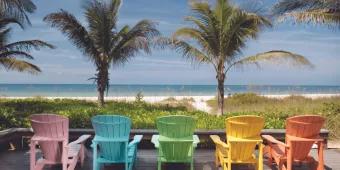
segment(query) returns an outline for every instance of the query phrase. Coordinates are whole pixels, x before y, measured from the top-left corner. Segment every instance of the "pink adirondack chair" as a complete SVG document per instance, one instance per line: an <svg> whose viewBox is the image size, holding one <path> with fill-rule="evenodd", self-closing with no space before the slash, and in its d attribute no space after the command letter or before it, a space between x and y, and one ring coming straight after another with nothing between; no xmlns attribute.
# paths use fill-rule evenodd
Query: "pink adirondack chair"
<svg viewBox="0 0 340 170"><path fill-rule="evenodd" d="M82 167L84 161L86 149L84 145L85 141L91 136L89 135L83 135L73 142L68 143L69 137L68 130L69 132L69 122L68 118L59 115L49 114L35 114L30 117L31 124L34 132L32 139L31 137L30 152L30 170L42 170L45 165L51 165L62 164L62 170L73 170L75 167L78 161L80 161ZM36 146L39 145L42 153L42 157L36 161Z"/></svg>

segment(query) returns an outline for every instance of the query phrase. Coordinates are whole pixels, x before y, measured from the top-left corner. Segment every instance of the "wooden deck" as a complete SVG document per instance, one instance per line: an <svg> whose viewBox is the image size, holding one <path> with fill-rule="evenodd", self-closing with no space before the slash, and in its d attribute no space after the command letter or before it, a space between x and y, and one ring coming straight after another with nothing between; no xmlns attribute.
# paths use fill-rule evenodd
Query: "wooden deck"
<svg viewBox="0 0 340 170"><path fill-rule="evenodd" d="M29 169L29 152L17 150L18 151L10 151L0 152L0 170L25 170ZM214 151L212 150L200 149L195 152L195 170L218 170L214 165ZM156 150L152 149L153 150L139 150L137 162L135 170L156 170ZM325 159L326 165L325 170L340 170L340 150L329 149L325 151ZM165 170L184 170L189 168L185 165L176 164L168 164L162 167ZM77 167L77 169L92 170L92 153L90 151L86 154L88 155L84 168ZM233 166L233 170L250 170L254 168L245 166L237 166ZM106 170L123 170L123 165L117 166L105 167ZM295 166L293 170L307 170L308 168L303 165L299 166ZM59 170L62 167L52 167L47 169ZM271 168L266 165L264 170L268 170ZM312 153L314 156L316 150L313 150ZM274 170L277 168L273 167Z"/></svg>

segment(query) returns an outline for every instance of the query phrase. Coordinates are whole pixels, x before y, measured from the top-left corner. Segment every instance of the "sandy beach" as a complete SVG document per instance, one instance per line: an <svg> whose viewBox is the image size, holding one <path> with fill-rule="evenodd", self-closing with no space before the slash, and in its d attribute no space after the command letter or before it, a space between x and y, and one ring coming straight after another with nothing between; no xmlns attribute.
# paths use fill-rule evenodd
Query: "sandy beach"
<svg viewBox="0 0 340 170"><path fill-rule="evenodd" d="M144 95L143 100L150 103L157 103L169 98L173 98L177 100L188 99L193 99L194 102L192 104L196 109L204 111L209 112L211 108L207 105L207 101L214 98L216 96L145 96ZM288 97L292 95L298 96L302 96L307 98L316 99L320 98L339 97L340 95L340 94L267 94L265 95L260 95L262 96L270 98L282 99ZM86 100L93 101L97 100L97 97L72 97L66 96L62 97L47 97L41 96L44 98L53 100L54 99L65 99ZM133 101L135 100L135 96L109 96L104 99L108 100L129 101ZM33 97L6 97L3 96L0 98L5 99L18 99L35 98ZM225 96L226 98L229 96Z"/></svg>

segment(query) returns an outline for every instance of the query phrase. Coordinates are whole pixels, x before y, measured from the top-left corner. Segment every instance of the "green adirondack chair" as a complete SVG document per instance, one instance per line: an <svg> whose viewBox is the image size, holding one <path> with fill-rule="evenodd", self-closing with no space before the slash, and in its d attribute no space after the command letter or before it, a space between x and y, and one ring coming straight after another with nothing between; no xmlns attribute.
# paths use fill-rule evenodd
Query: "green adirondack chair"
<svg viewBox="0 0 340 170"><path fill-rule="evenodd" d="M164 116L166 117L161 117L157 119L156 123L158 131L159 131L159 135L153 135L151 141L155 146L158 150L158 170L161 170L161 166L163 162L174 163L190 163L190 169L193 170L193 159L194 151L197 146L199 139L197 135L193 135L195 128L195 121L192 117L184 116Z"/></svg>

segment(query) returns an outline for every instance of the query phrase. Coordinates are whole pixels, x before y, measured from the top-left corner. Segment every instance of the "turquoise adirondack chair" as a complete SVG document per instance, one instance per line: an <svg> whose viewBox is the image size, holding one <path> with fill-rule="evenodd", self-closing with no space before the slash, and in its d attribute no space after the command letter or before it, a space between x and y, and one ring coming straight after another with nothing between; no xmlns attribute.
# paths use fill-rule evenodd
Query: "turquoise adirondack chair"
<svg viewBox="0 0 340 170"><path fill-rule="evenodd" d="M161 169L162 162L177 163L190 163L190 169L193 170L193 161L194 151L197 146L199 139L197 135L193 135L195 128L195 121L192 117L184 116L164 116L166 117L161 117L157 119L156 123L158 131L159 131L159 135L152 135L152 142L158 150L158 170L162 170Z"/></svg>
<svg viewBox="0 0 340 170"><path fill-rule="evenodd" d="M135 135L133 140L129 143L129 138L131 125L131 121L128 117L112 115L99 115L93 117L91 121L95 131L95 136L92 141L93 153L93 170L99 170L103 164L114 163L125 163L125 170L131 170L136 159L137 145L141 140L143 136L141 135Z"/></svg>

